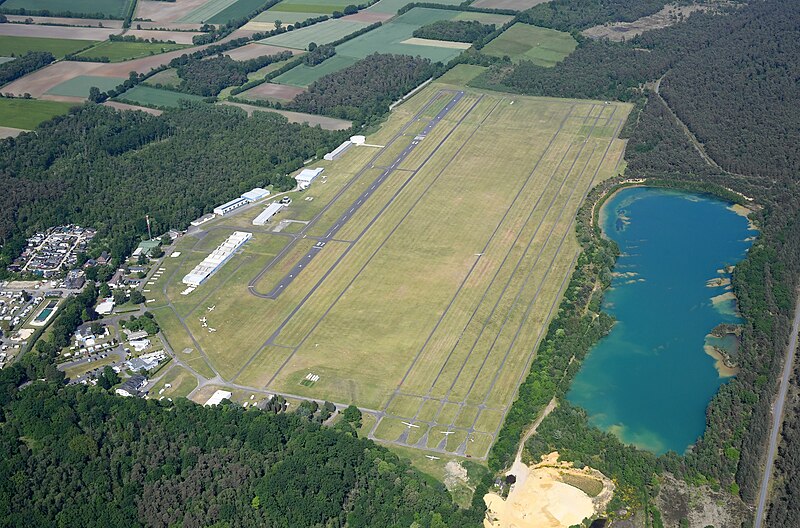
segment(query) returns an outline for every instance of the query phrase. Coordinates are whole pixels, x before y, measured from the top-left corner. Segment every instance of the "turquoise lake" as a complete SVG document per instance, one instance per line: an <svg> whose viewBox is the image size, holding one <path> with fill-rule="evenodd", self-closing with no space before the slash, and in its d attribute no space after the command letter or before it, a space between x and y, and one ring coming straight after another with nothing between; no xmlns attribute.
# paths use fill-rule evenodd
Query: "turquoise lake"
<svg viewBox="0 0 800 528"><path fill-rule="evenodd" d="M750 229L748 219L730 210L730 204L706 196L644 187L622 189L608 200L600 217L604 233L618 244L621 254L615 267L612 285L605 295L604 310L614 316L617 322L609 334L590 351L568 394L569 401L588 410L591 424L615 434L623 441L659 454L669 450L682 453L702 435L705 425L705 410L710 400L725 381L715 367L715 360L704 351L705 337L720 323L740 324L734 299L718 298L730 290L724 285L709 288L708 280L730 278L724 269L741 261L757 232Z"/></svg>

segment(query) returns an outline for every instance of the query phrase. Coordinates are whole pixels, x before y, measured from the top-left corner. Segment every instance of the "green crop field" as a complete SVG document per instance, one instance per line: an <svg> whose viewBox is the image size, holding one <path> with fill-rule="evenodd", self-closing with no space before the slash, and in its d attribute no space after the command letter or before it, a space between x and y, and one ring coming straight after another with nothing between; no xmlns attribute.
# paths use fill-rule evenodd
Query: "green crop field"
<svg viewBox="0 0 800 528"><path fill-rule="evenodd" d="M313 67L303 64L292 69L273 79L274 83L285 84L300 87L306 87L318 79L330 73L333 73L353 64L359 60L355 58L341 55L337 55L326 60L322 63Z"/></svg>
<svg viewBox="0 0 800 528"><path fill-rule="evenodd" d="M367 23L340 19L331 19L311 26L273 36L259 41L264 44L284 47L305 50L310 42L314 42L319 45L330 43L342 38L368 25Z"/></svg>
<svg viewBox="0 0 800 528"><path fill-rule="evenodd" d="M66 114L69 109L75 105L71 103L52 101L28 99L14 99L2 98L0 101L0 126L18 128L28 130L32 130L39 124L57 115L61 115Z"/></svg>
<svg viewBox="0 0 800 528"><path fill-rule="evenodd" d="M294 12L270 9L261 13L252 19L252 22L256 22L268 24L274 24L275 21L279 20L285 26L294 24L298 22L306 20L310 18L315 18L325 13Z"/></svg>
<svg viewBox="0 0 800 528"><path fill-rule="evenodd" d="M83 16L91 18L100 13L109 19L124 19L128 6L135 0L71 0L67 3L63 0L6 0L0 8L0 12L6 12L14 10L23 9L30 11L38 11L47 10L54 14L58 13L69 12L74 16L79 17Z"/></svg>
<svg viewBox="0 0 800 528"><path fill-rule="evenodd" d="M279 11L291 12L331 14L335 11L342 12L346 6L351 4L355 5L352 1L342 0L284 0L272 8Z"/></svg>
<svg viewBox="0 0 800 528"><path fill-rule="evenodd" d="M204 224L206 235L185 252L186 258L158 287L165 292L159 303L183 318L200 351L225 380L247 386L362 406L381 413L370 436L386 442L483 458L500 426L535 349L557 307L580 248L574 234L574 216L590 187L617 173L625 144L616 137L631 108L627 104L525 97L469 90L354 213L353 207L380 174L453 97L452 86L434 83L397 109L367 143L384 147L353 147L337 160L312 163L326 170L306 191L292 193L293 203L266 226L253 226L250 221L263 209L260 205ZM256 234L219 273L187 296L180 296L182 275L235 228ZM256 296L272 289L309 250L319 252L276 299ZM316 236L326 233L349 210L352 217L322 249L312 250ZM303 221L295 239L270 232L283 220ZM307 374L319 375L318 382L304 383ZM416 422L420 427L410 431L402 422ZM203 316L215 332L202 327Z"/></svg>
<svg viewBox="0 0 800 528"><path fill-rule="evenodd" d="M15 55L22 55L30 51L47 51L53 54L57 58L61 58L68 54L81 50L96 43L96 41L31 37L5 36L0 36L0 55L4 56Z"/></svg>
<svg viewBox="0 0 800 528"><path fill-rule="evenodd" d="M235 4L238 0L209 0L197 8L191 11L179 20L179 22L188 23L204 23L209 21L218 14Z"/></svg>
<svg viewBox="0 0 800 528"><path fill-rule="evenodd" d="M50 95L68 96L75 97L88 97L91 87L96 87L103 91L107 91L115 88L124 82L125 78L91 76L89 75L81 75L60 83L49 90L46 93Z"/></svg>
<svg viewBox="0 0 800 528"><path fill-rule="evenodd" d="M231 20L238 20L243 18L255 11L266 3L266 0L237 0L235 3L222 10L207 20L207 22L214 24L224 24Z"/></svg>
<svg viewBox="0 0 800 528"><path fill-rule="evenodd" d="M111 62L119 62L185 48L190 46L179 44L171 44L136 42L120 42L104 41L78 54L78 56L93 59L99 59L106 56Z"/></svg>
<svg viewBox="0 0 800 528"><path fill-rule="evenodd" d="M118 100L146 106L167 107L175 107L179 106L181 100L198 101L203 101L202 97L195 95L181 93L168 90L159 89L148 86L138 85L122 94L116 98Z"/></svg>
<svg viewBox="0 0 800 528"><path fill-rule="evenodd" d="M562 60L571 53L577 47L577 43L571 35L567 33L521 23L516 23L484 47L481 51L487 55L500 57L508 56L514 61L529 60L540 66L550 67Z"/></svg>
<svg viewBox="0 0 800 528"><path fill-rule="evenodd" d="M367 11L371 11L379 13L395 14L399 9L412 2L412 0L381 0L368 8ZM458 5L463 2L460 0L434 0L425 3L431 3L445 5Z"/></svg>

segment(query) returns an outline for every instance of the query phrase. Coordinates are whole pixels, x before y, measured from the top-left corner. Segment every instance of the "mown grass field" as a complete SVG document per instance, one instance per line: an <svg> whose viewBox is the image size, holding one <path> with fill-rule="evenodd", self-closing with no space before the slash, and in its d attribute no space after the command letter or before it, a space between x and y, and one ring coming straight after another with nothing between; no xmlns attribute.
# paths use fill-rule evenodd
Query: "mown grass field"
<svg viewBox="0 0 800 528"><path fill-rule="evenodd" d="M57 58L62 58L66 55L83 49L96 43L96 41L86 40L60 39L31 37L0 36L0 56L22 55L30 51L46 51L51 53Z"/></svg>
<svg viewBox="0 0 800 528"><path fill-rule="evenodd" d="M293 31L287 32L264 39L258 42L265 44L295 49L306 50L310 42L314 42L319 45L328 44L346 36L368 25L367 23L340 19L331 19L320 23Z"/></svg>
<svg viewBox="0 0 800 528"><path fill-rule="evenodd" d="M138 85L133 88L125 92L116 98L117 100L145 106L168 107L175 107L179 106L181 100L198 101L203 101L202 97L195 95L181 93L168 90L158 89L153 87L142 85Z"/></svg>
<svg viewBox="0 0 800 528"><path fill-rule="evenodd" d="M88 97L91 87L96 87L102 91L106 91L115 88L124 82L125 78L105 77L85 75L81 75L68 80L61 83L48 90L47 94L54 95L76 97Z"/></svg>
<svg viewBox="0 0 800 528"><path fill-rule="evenodd" d="M207 20L208 23L217 24L224 24L232 20L238 20L243 18L253 12L266 3L266 0L237 0L235 3L223 9Z"/></svg>
<svg viewBox="0 0 800 528"><path fill-rule="evenodd" d="M540 66L551 67L565 58L577 47L577 43L571 35L567 33L521 23L516 23L484 47L481 51L488 55L500 57L508 56L514 61L529 60Z"/></svg>
<svg viewBox="0 0 800 528"><path fill-rule="evenodd" d="M315 66L310 66L302 64L274 78L272 82L304 88L325 75L336 72L349 66L356 63L359 59L340 55L336 55Z"/></svg>
<svg viewBox="0 0 800 528"><path fill-rule="evenodd" d="M623 152L623 142L615 138L630 109L629 105L515 96L471 91L447 114L338 234L276 300L260 298L248 292L248 284L264 266L273 263L255 289L266 293L314 241L301 239L277 261L273 238L286 237L266 234L272 226L247 228L260 234L247 244L253 258L230 261L218 283L203 285L184 301L167 291L201 349L224 378L257 387L366 407L388 413L375 425L374 436L385 442L484 458L542 334L559 301L580 249L574 235L574 215L592 185L615 174ZM385 125L366 140L387 148L354 147L337 161L320 163L327 171L308 190L294 195L292 204L279 218L313 221L306 234L322 234L396 155L453 96L446 95L422 113L422 123L413 118L443 85L434 84L395 110ZM243 228L261 208L211 222L209 249L225 229ZM199 318L209 313L208 322L218 330L212 333L203 329ZM309 372L321 376L312 386L300 383ZM420 427L409 430L402 421L416 422Z"/></svg>
<svg viewBox="0 0 800 528"><path fill-rule="evenodd" d="M48 120L57 115L61 115L66 114L71 107L76 104L51 101L28 99L14 99L2 98L0 101L0 126L10 127L31 130L44 121Z"/></svg>
<svg viewBox="0 0 800 528"><path fill-rule="evenodd" d="M179 44L171 44L136 42L120 42L104 41L78 54L78 56L93 59L107 58L112 62L119 62L185 48L190 46Z"/></svg>
<svg viewBox="0 0 800 528"><path fill-rule="evenodd" d="M129 5L135 0L71 0L67 3L62 0L6 0L0 7L0 12L6 12L10 10L25 9L29 11L36 11L47 10L52 13L71 12L72 16L79 17L83 16L91 18L97 14L103 14L106 18L123 19Z"/></svg>
<svg viewBox="0 0 800 528"><path fill-rule="evenodd" d="M271 9L278 11L308 13L331 14L335 11L343 11L346 6L353 3L346 0L284 0Z"/></svg>
<svg viewBox="0 0 800 528"><path fill-rule="evenodd" d="M395 14L399 9L412 2L409 0L381 0L368 8L367 11L372 11L380 13ZM459 0L432 0L430 3L445 5L458 5L463 2Z"/></svg>

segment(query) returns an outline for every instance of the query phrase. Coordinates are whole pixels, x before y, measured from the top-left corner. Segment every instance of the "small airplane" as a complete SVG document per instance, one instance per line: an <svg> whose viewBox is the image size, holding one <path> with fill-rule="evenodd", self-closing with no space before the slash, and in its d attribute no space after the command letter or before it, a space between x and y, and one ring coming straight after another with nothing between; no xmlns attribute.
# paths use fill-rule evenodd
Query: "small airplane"
<svg viewBox="0 0 800 528"><path fill-rule="evenodd" d="M208 329L209 333L216 332L216 329L215 328L211 328L209 327Z"/></svg>
<svg viewBox="0 0 800 528"><path fill-rule="evenodd" d="M426 457L427 458L431 460L439 460L440 458L435 456L429 455L425 455Z"/></svg>
<svg viewBox="0 0 800 528"><path fill-rule="evenodd" d="M452 434L456 433L454 432L456 431L443 431L442 434L446 436Z"/></svg>
<svg viewBox="0 0 800 528"><path fill-rule="evenodd" d="M200 322L205 324L206 322L207 324L207 318L205 317L203 317L199 319Z"/></svg>
<svg viewBox="0 0 800 528"><path fill-rule="evenodd" d="M478 253L474 254L474 256L481 256L484 254L482 253Z"/></svg>
<svg viewBox="0 0 800 528"><path fill-rule="evenodd" d="M402 421L404 422L400 422L405 425L409 428L417 428L421 427L419 425L415 425L411 423Z"/></svg>
<svg viewBox="0 0 800 528"><path fill-rule="evenodd" d="M213 311L216 307L216 305L212 305L214 306L210 306L207 308L208 312L209 312Z"/></svg>

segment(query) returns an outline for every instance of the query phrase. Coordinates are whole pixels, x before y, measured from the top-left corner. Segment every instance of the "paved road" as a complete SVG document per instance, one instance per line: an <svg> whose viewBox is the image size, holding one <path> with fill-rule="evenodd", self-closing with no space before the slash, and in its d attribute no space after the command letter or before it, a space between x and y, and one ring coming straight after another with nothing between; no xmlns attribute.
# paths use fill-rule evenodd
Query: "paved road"
<svg viewBox="0 0 800 528"><path fill-rule="evenodd" d="M786 355L777 398L773 406L773 420L766 461L762 477L755 519L754 528L761 528L764 522L767 500L769 493L769 485L778 444L780 428L783 420L783 412L791 375L793 368L795 355L798 343L798 332L800 332L800 298L796 305L792 331Z"/></svg>
<svg viewBox="0 0 800 528"><path fill-rule="evenodd" d="M334 224L317 242L292 268L269 293L260 296L272 299L276 299L309 264L328 241L335 239L336 234L378 188L396 169L427 135L466 94L462 91L458 91L442 110L433 118L429 122L423 131L419 133L388 167L378 176L364 193L358 197L354 203L340 216Z"/></svg>

